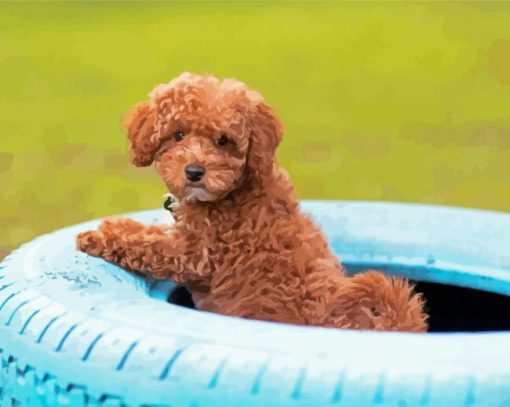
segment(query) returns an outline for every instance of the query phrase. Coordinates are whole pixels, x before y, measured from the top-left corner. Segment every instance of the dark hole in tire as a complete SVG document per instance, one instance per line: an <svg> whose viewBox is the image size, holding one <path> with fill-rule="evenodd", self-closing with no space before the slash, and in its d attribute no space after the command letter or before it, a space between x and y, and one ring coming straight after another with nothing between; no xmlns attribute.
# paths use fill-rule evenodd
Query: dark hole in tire
<svg viewBox="0 0 510 407"><path fill-rule="evenodd" d="M466 332L510 330L510 297L494 293L479 290L435 283L423 282L418 282L415 290L422 293L426 299L427 311L430 315L429 324L429 332L449 332L462 331Z"/></svg>
<svg viewBox="0 0 510 407"><path fill-rule="evenodd" d="M510 330L510 297L498 294L472 289L427 282L417 282L416 291L422 293L426 299L426 308L429 315L429 332L458 332L495 331ZM169 293L168 302L189 308L195 308L190 294L184 286L177 286Z"/></svg>
<svg viewBox="0 0 510 407"><path fill-rule="evenodd" d="M183 286L178 285L170 291L167 301L172 304L194 309L195 307L191 295L187 289Z"/></svg>

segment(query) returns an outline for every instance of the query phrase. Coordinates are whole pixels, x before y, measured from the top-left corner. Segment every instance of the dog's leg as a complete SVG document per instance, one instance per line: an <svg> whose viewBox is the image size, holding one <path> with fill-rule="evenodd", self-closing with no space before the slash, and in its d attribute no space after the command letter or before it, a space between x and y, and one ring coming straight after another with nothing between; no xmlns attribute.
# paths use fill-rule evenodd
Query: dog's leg
<svg viewBox="0 0 510 407"><path fill-rule="evenodd" d="M241 273L245 276L242 282L233 280L233 286L224 285L211 290L212 294L200 303L200 308L204 310L243 318L295 324L305 324L306 320L301 310L302 305L299 297L300 287L291 288L286 285L275 284L273 277L268 279L256 273L252 276L248 273Z"/></svg>
<svg viewBox="0 0 510 407"><path fill-rule="evenodd" d="M77 236L77 248L90 255L101 257L108 261L133 271L144 273L156 278L165 279L169 278L176 282L184 283L188 281L200 279L200 270L190 272L186 260L190 251L186 242L180 237L177 229L154 225L146 226L138 222L125 218L104 220L98 230L81 233Z"/></svg>
<svg viewBox="0 0 510 407"><path fill-rule="evenodd" d="M370 329L388 331L401 331L424 332L427 328L427 316L424 310L424 302L422 296L413 291L413 287L406 279L388 276L381 272L375 271L367 271L338 281L336 286L325 287L327 295L324 309L326 317L319 322L323 325L333 327L357 329Z"/></svg>
<svg viewBox="0 0 510 407"><path fill-rule="evenodd" d="M213 304L209 304L205 303L201 305L201 309L209 311L242 318L294 324L302 325L306 323L305 319L301 314L297 305L291 301L287 302L273 298L247 298L226 302L217 301Z"/></svg>

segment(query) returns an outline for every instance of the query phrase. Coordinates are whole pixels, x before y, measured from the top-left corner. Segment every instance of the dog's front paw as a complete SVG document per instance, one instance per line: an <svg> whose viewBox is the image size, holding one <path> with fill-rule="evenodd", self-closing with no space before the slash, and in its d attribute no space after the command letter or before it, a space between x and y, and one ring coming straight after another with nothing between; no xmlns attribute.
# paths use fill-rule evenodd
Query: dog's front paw
<svg viewBox="0 0 510 407"><path fill-rule="evenodd" d="M99 227L99 231L105 235L118 236L126 234L131 234L136 233L141 231L146 227L141 223L125 217L111 217L103 220Z"/></svg>
<svg viewBox="0 0 510 407"><path fill-rule="evenodd" d="M81 233L77 235L76 241L76 245L77 249L88 254L92 256L101 256L104 251L104 243L103 234L99 231L87 231Z"/></svg>

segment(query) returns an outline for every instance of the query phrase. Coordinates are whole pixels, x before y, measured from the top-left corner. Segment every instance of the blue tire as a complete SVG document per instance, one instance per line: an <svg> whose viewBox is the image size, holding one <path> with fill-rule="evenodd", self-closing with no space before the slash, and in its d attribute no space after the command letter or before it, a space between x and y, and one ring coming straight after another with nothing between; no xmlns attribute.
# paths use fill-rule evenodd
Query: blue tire
<svg viewBox="0 0 510 407"><path fill-rule="evenodd" d="M78 232L97 227L99 222L94 221L67 228L40 237L16 250L0 264L0 405L5 406L31 405L44 406L65 405L209 407L242 406L434 406L510 406L510 333L435 334L378 333L296 326L238 319L189 309L165 303L172 283L144 280L103 261L75 251L74 239ZM494 212L402 204L351 202L303 202L303 209L313 215L348 269L379 268L414 279L468 287L510 295L510 216ZM160 222L163 210L130 214L133 218L146 222Z"/></svg>

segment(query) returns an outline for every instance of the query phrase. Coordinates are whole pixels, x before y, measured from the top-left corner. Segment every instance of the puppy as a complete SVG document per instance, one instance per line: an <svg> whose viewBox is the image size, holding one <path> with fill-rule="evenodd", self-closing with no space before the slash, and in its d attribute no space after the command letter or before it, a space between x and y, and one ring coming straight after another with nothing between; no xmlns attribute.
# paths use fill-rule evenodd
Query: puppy
<svg viewBox="0 0 510 407"><path fill-rule="evenodd" d="M147 226L126 218L105 219L98 230L81 233L77 238L78 249L128 269L161 279L170 279L187 287L198 309L246 318L342 328L425 332L428 318L423 310L423 300L404 279L389 277L379 272L369 271L350 277L345 275L337 257L332 253L322 233L309 217L301 213L294 189L287 174L276 162L275 151L283 136L282 125L275 112L258 93L237 80L185 73L167 84L156 86L147 100L136 105L126 115L124 125L130 145L131 162L138 167L153 164L170 192L180 203L174 208L175 224L170 227L155 225Z"/></svg>

